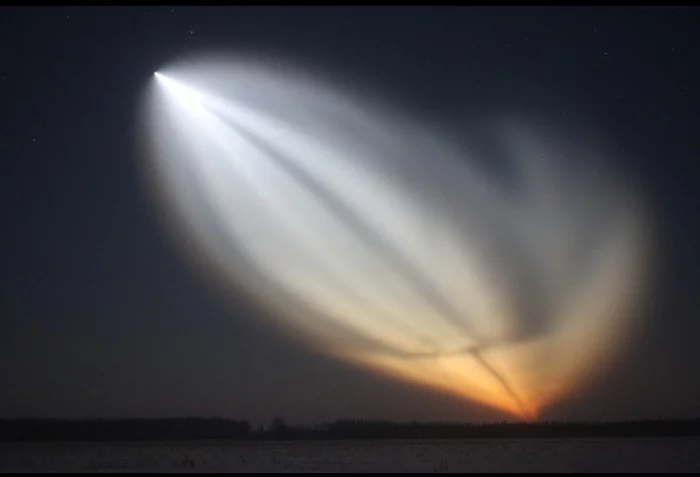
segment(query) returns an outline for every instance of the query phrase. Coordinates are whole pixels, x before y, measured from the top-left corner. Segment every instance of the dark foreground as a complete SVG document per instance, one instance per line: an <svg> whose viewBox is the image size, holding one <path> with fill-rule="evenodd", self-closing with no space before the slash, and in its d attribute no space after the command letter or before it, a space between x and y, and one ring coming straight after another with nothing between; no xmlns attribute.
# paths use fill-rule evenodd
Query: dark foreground
<svg viewBox="0 0 700 477"><path fill-rule="evenodd" d="M644 472L700 472L700 439L695 437L666 438L594 438L427 440L245 442L241 441L81 443L0 443L0 472L8 472L237 472Z"/></svg>
<svg viewBox="0 0 700 477"><path fill-rule="evenodd" d="M190 418L136 419L94 419L72 420L38 419L12 419L0 420L0 441L8 442L31 441L51 441L56 442L79 441L199 441L210 440L279 441L412 439L427 440L497 438L501 439L542 438L556 439L561 438L636 437L700 437L700 419L608 422L510 422L492 423L400 422L344 419L312 426L289 425L281 418L274 419L270 426L254 429L248 421L213 418Z"/></svg>

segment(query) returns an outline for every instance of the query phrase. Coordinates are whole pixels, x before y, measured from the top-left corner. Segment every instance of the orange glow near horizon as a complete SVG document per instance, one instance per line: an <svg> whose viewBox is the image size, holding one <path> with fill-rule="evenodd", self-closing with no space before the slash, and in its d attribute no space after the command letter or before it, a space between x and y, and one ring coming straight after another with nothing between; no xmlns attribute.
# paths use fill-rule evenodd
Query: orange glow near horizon
<svg viewBox="0 0 700 477"><path fill-rule="evenodd" d="M553 135L551 125L510 119L494 122L494 133L519 182L515 188L480 169L471 151L452 143L436 131L367 100L348 98L312 76L274 64L214 59L188 62L159 72L147 99L148 160L146 170L158 199L172 218L171 234L223 290L242 290L272 313L270 324L326 354L399 379L454 395L526 420L536 420L547 407L570 396L632 343L638 326L633 312L642 301L649 270L649 218L638 191L609 173L594 145L571 142Z"/></svg>

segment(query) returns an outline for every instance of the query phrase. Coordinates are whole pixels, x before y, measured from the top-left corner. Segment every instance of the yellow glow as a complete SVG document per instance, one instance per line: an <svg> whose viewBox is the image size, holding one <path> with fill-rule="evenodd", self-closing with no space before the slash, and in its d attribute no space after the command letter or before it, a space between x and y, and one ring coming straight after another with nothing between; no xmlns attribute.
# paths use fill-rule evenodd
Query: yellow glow
<svg viewBox="0 0 700 477"><path fill-rule="evenodd" d="M638 193L606 172L591 146L567 142L517 120L496 126L496 134L520 181L512 189L478 168L471 155L423 125L356 98L348 98L306 75L278 68L270 72L264 65L216 60L182 65L156 78L148 109L149 165L168 210L178 219L173 231L223 287L243 290L273 313L275 325L325 353L424 386L438 389L526 419L536 418L544 408L572 393L620 352L635 328L634 307L639 304L648 264L648 223Z"/></svg>

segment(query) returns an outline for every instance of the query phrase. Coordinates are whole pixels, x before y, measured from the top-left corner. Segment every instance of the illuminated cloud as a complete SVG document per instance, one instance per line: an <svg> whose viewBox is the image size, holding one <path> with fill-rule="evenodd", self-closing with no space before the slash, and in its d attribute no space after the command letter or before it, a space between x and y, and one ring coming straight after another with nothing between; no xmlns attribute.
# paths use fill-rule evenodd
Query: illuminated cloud
<svg viewBox="0 0 700 477"><path fill-rule="evenodd" d="M638 193L606 172L598 152L588 144L566 142L544 127L510 119L494 123L494 138L499 151L490 161L507 158L514 180L509 182L479 168L474 151L449 142L440 132L362 98L337 91L315 77L275 63L213 60L186 62L155 74L148 100L148 169L168 211L177 219L172 232L223 286L245 293L268 308L276 326L324 353L417 383L452 393L521 417L535 417L545 407L573 392L590 374L611 361L635 330L634 307L640 301L648 260L648 223Z"/></svg>

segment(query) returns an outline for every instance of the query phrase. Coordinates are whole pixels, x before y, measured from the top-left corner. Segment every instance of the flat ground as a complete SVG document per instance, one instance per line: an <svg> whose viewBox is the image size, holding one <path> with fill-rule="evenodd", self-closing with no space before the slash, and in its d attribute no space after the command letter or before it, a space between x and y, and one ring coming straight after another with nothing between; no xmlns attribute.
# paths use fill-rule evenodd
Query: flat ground
<svg viewBox="0 0 700 477"><path fill-rule="evenodd" d="M421 441L249 442L177 442L113 443L42 443L0 444L0 472L134 472L420 472L700 472L700 438L634 438L591 439L513 439Z"/></svg>

